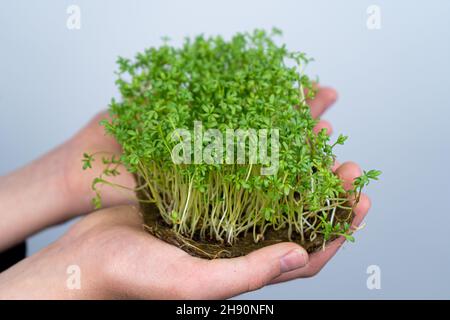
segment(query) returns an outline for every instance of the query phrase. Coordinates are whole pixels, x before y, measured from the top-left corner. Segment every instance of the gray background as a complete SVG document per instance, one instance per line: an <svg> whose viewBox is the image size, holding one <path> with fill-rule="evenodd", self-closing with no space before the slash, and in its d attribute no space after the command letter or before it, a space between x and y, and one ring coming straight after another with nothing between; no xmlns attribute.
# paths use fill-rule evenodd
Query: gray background
<svg viewBox="0 0 450 320"><path fill-rule="evenodd" d="M316 278L272 286L240 297L247 298L450 298L450 258L449 251L450 208L449 204L450 176L448 168L450 158L448 129L450 97L448 76L450 72L450 1L260 1L31 1L3 0L0 12L0 175L26 163L70 137L93 115L108 104L111 97L117 95L114 83L115 60L118 55L129 57L146 47L160 44L160 36L169 35L178 44L183 36L201 33L229 35L258 27L270 28L275 25L285 31L284 40L290 49L305 51L317 60L308 69L310 75L319 75L322 83L335 86L341 95L338 103L324 118L332 121L335 131L350 135L349 141L338 153L341 160L355 159L364 168L376 168L383 171L382 180L367 190L374 203L364 230L357 234L357 242L346 246ZM30 241L30 253L36 252L64 232L66 226L59 226L33 236ZM81 7L81 30L71 31L66 28L66 7L75 3ZM381 290L368 290L366 286L366 268L373 263L381 267ZM366 26L366 9L372 3L381 7L381 30L368 30Z"/></svg>

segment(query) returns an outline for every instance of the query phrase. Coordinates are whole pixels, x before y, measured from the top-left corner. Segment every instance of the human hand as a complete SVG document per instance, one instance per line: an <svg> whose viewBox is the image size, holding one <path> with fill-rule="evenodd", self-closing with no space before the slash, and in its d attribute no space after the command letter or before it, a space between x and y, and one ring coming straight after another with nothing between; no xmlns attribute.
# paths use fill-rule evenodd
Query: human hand
<svg viewBox="0 0 450 320"><path fill-rule="evenodd" d="M345 241L342 237L335 240L327 246L325 250L308 255L298 244L287 242L265 247L240 258L208 260L193 257L185 252L150 235L143 228L143 221L138 209L133 206L122 206L98 211L87 216L72 227L62 238L33 256L26 259L0 275L0 298L63 299L67 298L84 299L138 298L151 299L207 299L226 298L257 289L265 285L300 278L309 277L317 274ZM356 164L349 162L339 166L336 171L343 181L344 187L349 188L354 178L360 175L360 169ZM67 288L67 267L76 264L80 269L81 290L71 290ZM362 221L370 206L370 200L363 194L355 210L354 228Z"/></svg>
<svg viewBox="0 0 450 320"><path fill-rule="evenodd" d="M49 226L63 222L81 214L91 212L93 207L91 201L93 196L90 187L94 176L98 175L102 167L100 155L95 163L94 161L92 171L82 172L82 152L99 151L107 152L109 157L113 154L120 155L120 147L114 139L105 135L103 128L99 125L99 121L107 116L105 112L98 115L84 128L73 137L61 145L27 165L5 176L0 177L0 252L22 241L32 234ZM134 203L134 193L110 188L104 188L103 196L105 206L130 203ZM120 185L134 187L134 178L122 167L122 174L112 180Z"/></svg>

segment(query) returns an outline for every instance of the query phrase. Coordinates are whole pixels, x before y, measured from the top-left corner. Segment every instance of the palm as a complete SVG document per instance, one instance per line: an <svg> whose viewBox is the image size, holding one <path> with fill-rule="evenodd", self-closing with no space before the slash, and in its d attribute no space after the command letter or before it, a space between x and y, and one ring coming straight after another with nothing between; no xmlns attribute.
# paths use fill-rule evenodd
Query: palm
<svg viewBox="0 0 450 320"><path fill-rule="evenodd" d="M109 282L122 287L127 293L127 297L164 298L208 298L227 298L245 292L257 289L268 284L312 276L318 273L337 251L344 241L342 237L329 244L325 250L310 254L308 263L305 267L281 274L279 259L287 251L299 248L297 244L288 242L270 246L256 251L244 257L229 259L206 260L193 257L176 247L168 244L150 235L144 230L142 216L135 206L122 206L93 213L74 226L61 240L77 247L86 247L79 252L88 253L101 265L92 269L103 270L109 278ZM359 174L359 167L352 163L345 163L335 170L347 186ZM362 221L370 206L368 198L363 195L355 210L354 228Z"/></svg>

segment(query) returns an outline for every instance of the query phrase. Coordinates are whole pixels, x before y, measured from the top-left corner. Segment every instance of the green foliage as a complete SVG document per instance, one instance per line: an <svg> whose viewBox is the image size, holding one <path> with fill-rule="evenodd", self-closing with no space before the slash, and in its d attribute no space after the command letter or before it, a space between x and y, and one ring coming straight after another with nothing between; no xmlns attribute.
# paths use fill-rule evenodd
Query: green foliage
<svg viewBox="0 0 450 320"><path fill-rule="evenodd" d="M364 171L362 175L354 180L354 186L359 189L361 189L366 186L369 185L371 179L372 180L378 180L378 178L381 174L381 171L375 170L371 170L367 171Z"/></svg>
<svg viewBox="0 0 450 320"><path fill-rule="evenodd" d="M93 200L96 207L101 206L101 198L96 185L108 183L103 177L118 175L116 164L120 162L137 177L138 187L146 197L143 201L155 203L165 221L182 235L233 243L242 234L252 232L256 241L262 238L268 228L288 228L308 241L321 234L328 240L332 235L344 235L350 239L348 223L336 221L334 214L336 210L353 210L347 204L348 197L339 179L330 169L334 162L333 147L343 144L347 138L341 135L333 145L323 129L317 136L312 130L318 121L312 118L306 100L314 97L315 92L311 80L303 72L310 59L303 53L290 51L283 45L277 45L274 39L282 31L275 29L269 34L261 29L250 33L238 33L228 41L219 36L213 37L198 36L193 39L187 38L182 46L178 48L169 45L168 38L160 48L150 48L136 55L134 59L119 58L117 62L119 66L117 84L122 97L121 101L112 100L110 104L111 121L102 122L107 132L116 138L123 148L122 159L106 159L107 168L92 185L98 196ZM171 158L171 151L175 144L170 137L175 128L193 129L194 121L201 121L205 129L216 128L224 133L228 129L279 129L279 168L276 174L267 177L260 174L261 165L237 164L174 164ZM355 192L368 184L368 179L376 179L378 173L370 170L355 183ZM92 155L84 155L83 168L91 168ZM250 150L247 143L246 147L247 155Z"/></svg>

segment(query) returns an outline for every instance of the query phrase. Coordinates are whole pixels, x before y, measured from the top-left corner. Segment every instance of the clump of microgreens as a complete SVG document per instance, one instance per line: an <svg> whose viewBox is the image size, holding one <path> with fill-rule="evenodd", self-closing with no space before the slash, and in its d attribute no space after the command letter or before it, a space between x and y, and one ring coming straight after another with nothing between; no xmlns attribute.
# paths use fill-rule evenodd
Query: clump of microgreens
<svg viewBox="0 0 450 320"><path fill-rule="evenodd" d="M191 239L212 240L233 245L242 235L252 233L255 242L261 241L269 228L276 230L287 229L289 238L295 237L305 241L312 241L319 235L323 235L324 242L337 235L353 240L350 227L353 205L349 204L349 197L353 195L357 203L363 188L372 179L376 180L380 172L372 169L356 179L352 190L345 191L340 180L331 170L335 157L333 153L335 146L343 144L347 137L341 135L333 144L324 130L315 135L313 129L317 122L311 115L306 100L314 97L315 91L312 82L304 73L304 68L310 60L304 53L288 51L284 45L277 45L273 39L281 33L275 28L270 34L258 29L250 33L238 33L228 41L219 36L213 37L198 36L194 39L187 39L179 49L166 43L158 48L151 48L137 54L134 60L119 58L118 86L122 97L121 101L111 100L110 107L111 121L102 121L107 132L116 138L123 148L121 159L102 157L106 166L101 176L95 179L92 186L97 195L93 200L95 207L101 206L101 196L97 188L98 184L112 184L107 178L119 174L118 167L122 163L136 178L141 203L154 203L165 222L178 234ZM279 167L275 175L260 175L261 164L175 164L171 157L171 151L176 143L170 138L175 128L193 129L194 121L201 121L205 129L216 128L223 132L227 129L279 129ZM336 210L347 210L349 219L337 222ZM95 155L84 154L84 168L90 168Z"/></svg>

